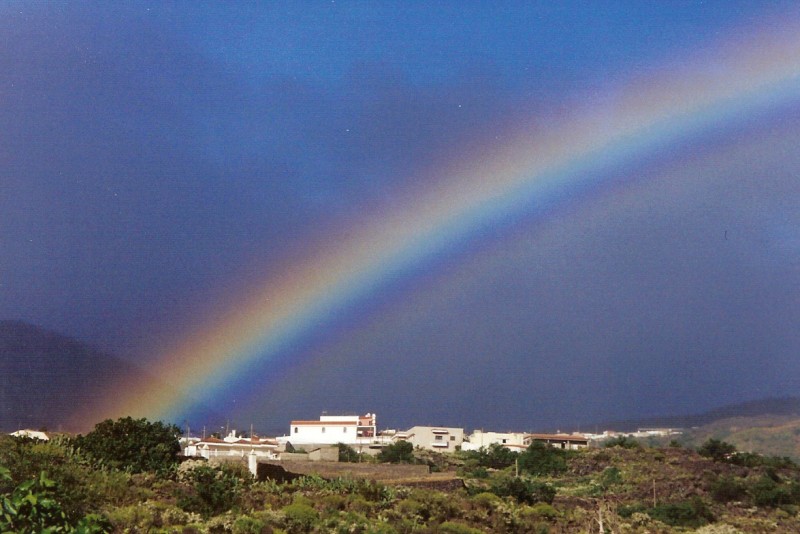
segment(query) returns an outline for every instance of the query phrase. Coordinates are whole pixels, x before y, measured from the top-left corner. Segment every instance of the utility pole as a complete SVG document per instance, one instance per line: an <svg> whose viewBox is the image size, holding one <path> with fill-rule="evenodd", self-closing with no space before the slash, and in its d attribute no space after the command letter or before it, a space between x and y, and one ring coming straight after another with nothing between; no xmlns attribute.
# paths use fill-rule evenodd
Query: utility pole
<svg viewBox="0 0 800 534"><path fill-rule="evenodd" d="M656 482L654 477L653 482L653 506L654 508L657 506L656 493Z"/></svg>

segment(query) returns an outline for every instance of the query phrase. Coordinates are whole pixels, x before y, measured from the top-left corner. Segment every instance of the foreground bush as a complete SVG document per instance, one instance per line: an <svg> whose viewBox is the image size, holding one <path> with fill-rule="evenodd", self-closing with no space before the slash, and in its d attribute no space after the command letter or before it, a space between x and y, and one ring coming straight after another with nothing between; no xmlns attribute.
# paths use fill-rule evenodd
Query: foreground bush
<svg viewBox="0 0 800 534"><path fill-rule="evenodd" d="M150 471L164 473L174 468L178 462L177 456L180 451L179 437L181 432L177 426L165 424L161 422L150 422L145 419L135 419L127 417L113 421L109 419L97 424L94 429L85 436L79 435L74 440L75 446L92 457L100 465L135 473Z"/></svg>
<svg viewBox="0 0 800 534"><path fill-rule="evenodd" d="M490 488L490 491L496 495L503 497L511 497L520 503L533 504L539 502L552 503L556 494L556 490L548 484L526 477L504 477L495 481Z"/></svg>

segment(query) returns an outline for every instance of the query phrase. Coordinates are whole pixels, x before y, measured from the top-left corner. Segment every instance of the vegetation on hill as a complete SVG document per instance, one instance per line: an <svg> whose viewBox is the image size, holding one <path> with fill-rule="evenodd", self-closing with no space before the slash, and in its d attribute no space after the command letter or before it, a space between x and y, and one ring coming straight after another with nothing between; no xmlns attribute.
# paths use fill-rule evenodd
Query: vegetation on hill
<svg viewBox="0 0 800 534"><path fill-rule="evenodd" d="M423 462L464 481L460 489L442 491L428 487L383 484L366 480L301 477L286 483L254 480L242 463L216 465L197 459L178 463L174 454L156 454L157 461L135 462L133 452L174 451L175 429L169 425L128 418L100 423L94 432L78 438L60 438L44 442L24 438L0 437L0 532L65 532L258 533L359 532L363 533L598 532L601 524L606 532L644 533L697 532L705 533L800 532L800 467L791 460L742 452L723 440L710 439L695 450L682 447L654 448L621 440L609 447L569 452L536 444L519 454L494 446L477 451L443 454L413 449L411 460L398 447L385 460ZM141 440L112 439L118 432L133 428L143 430Z"/></svg>

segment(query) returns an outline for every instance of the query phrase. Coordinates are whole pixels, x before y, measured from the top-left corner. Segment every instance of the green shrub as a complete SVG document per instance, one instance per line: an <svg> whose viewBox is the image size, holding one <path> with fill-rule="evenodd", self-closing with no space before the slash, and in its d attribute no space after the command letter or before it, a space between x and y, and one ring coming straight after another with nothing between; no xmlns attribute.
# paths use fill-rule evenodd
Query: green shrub
<svg viewBox="0 0 800 534"><path fill-rule="evenodd" d="M233 534L262 534L267 532L271 532L271 530L264 521L248 516L240 516L233 522Z"/></svg>
<svg viewBox="0 0 800 534"><path fill-rule="evenodd" d="M346 444L342 443L337 443L338 450L338 454L339 462L344 462L355 463L360 462L361 458L358 452L352 447Z"/></svg>
<svg viewBox="0 0 800 534"><path fill-rule="evenodd" d="M514 498L517 502L531 504L538 502L552 503L556 493L556 489L547 484L529 478L521 477L504 477L495 481L491 487L491 491L497 495L503 497L509 496Z"/></svg>
<svg viewBox="0 0 800 534"><path fill-rule="evenodd" d="M600 475L597 482L602 489L606 490L612 486L620 484L623 482L622 476L620 470L616 467L607 467Z"/></svg>
<svg viewBox="0 0 800 534"><path fill-rule="evenodd" d="M689 501L664 504L648 509L647 513L652 518L671 526L697 528L715 520L707 506L698 497Z"/></svg>
<svg viewBox="0 0 800 534"><path fill-rule="evenodd" d="M550 520L556 519L559 515L557 510L550 504L543 502L538 502L532 506L530 510L530 514L542 518Z"/></svg>
<svg viewBox="0 0 800 534"><path fill-rule="evenodd" d="M188 487L180 489L178 497L178 505L185 511L198 513L206 517L216 515L231 509L237 501L242 484L242 480L237 476L235 469L231 469L227 466L212 466L203 464L195 467L186 474Z"/></svg>
<svg viewBox="0 0 800 534"><path fill-rule="evenodd" d="M501 500L496 494L489 492L483 492L473 495L472 500L475 505L481 508L487 509L491 509L498 504Z"/></svg>
<svg viewBox="0 0 800 534"><path fill-rule="evenodd" d="M741 480L731 476L721 476L712 483L709 489L713 500L717 502L723 503L742 500L747 494L747 489L745 485Z"/></svg>
<svg viewBox="0 0 800 534"><path fill-rule="evenodd" d="M38 477L20 483L8 494L0 496L0 532L73 532L77 528L86 533L97 533L110 532L111 527L106 518L98 514L91 514L77 518L70 518L56 498L56 482L47 477L46 472L41 472ZM7 482L11 481L10 470L0 465L0 480Z"/></svg>
<svg viewBox="0 0 800 534"><path fill-rule="evenodd" d="M567 470L566 457L566 451L538 442L533 442L524 452L519 455L518 463L520 471L534 475L550 475L560 473Z"/></svg>
<svg viewBox="0 0 800 534"><path fill-rule="evenodd" d="M640 448L641 444L634 438L629 436L619 436L609 440L605 442L604 447L609 448L618 447L627 449L631 449Z"/></svg>
<svg viewBox="0 0 800 534"><path fill-rule="evenodd" d="M464 524L450 521L445 522L440 524L438 530L439 532L449 534L481 534L484 532L482 530L476 529Z"/></svg>
<svg viewBox="0 0 800 534"><path fill-rule="evenodd" d="M127 417L113 421L109 419L97 424L94 429L85 436L79 435L74 440L74 445L91 456L100 465L128 471L134 473L146 471L167 472L174 468L178 462L177 455L180 451L179 437L181 433L179 427L158 422L150 422L145 419L135 419Z"/></svg>
<svg viewBox="0 0 800 534"><path fill-rule="evenodd" d="M753 502L757 506L775 507L788 504L793 504L797 503L800 492L797 491L796 486L793 486L780 483L766 473L749 487L749 491L753 498Z"/></svg>
<svg viewBox="0 0 800 534"><path fill-rule="evenodd" d="M377 458L380 462L387 463L415 463L415 459L413 453L413 445L407 441L399 441L385 447L378 453Z"/></svg>
<svg viewBox="0 0 800 534"><path fill-rule="evenodd" d="M698 453L703 456L719 462L729 460L736 451L736 447L734 445L712 438L710 438L698 448Z"/></svg>
<svg viewBox="0 0 800 534"><path fill-rule="evenodd" d="M299 503L293 503L284 507L283 511L286 517L286 521L289 532L296 533L309 532L314 526L319 519L319 515L310 505Z"/></svg>

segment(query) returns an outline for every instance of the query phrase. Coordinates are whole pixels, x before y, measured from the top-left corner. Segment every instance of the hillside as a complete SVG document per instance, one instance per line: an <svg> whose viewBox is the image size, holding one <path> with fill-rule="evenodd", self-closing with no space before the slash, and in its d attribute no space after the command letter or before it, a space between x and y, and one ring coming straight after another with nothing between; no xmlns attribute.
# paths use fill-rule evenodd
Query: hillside
<svg viewBox="0 0 800 534"><path fill-rule="evenodd" d="M706 425L688 430L680 441L689 446L696 447L703 443L710 438L719 439L730 443L736 446L738 450L773 456L786 456L800 461L800 417L788 415L762 415L753 417L737 417L722 419Z"/></svg>
<svg viewBox="0 0 800 534"><path fill-rule="evenodd" d="M617 421L596 425L600 428L613 428L620 431L633 431L645 427L686 428L699 427L711 424L717 421L740 417L755 418L762 416L795 416L800 419L800 397L778 397L761 399L723 406L706 412L683 415L670 415Z"/></svg>
<svg viewBox="0 0 800 534"><path fill-rule="evenodd" d="M20 428L47 428L51 430L85 430L66 427L71 414L83 405L95 403L102 392L126 379L155 380L132 364L114 356L96 350L74 339L19 321L0 321L0 429L8 431Z"/></svg>

